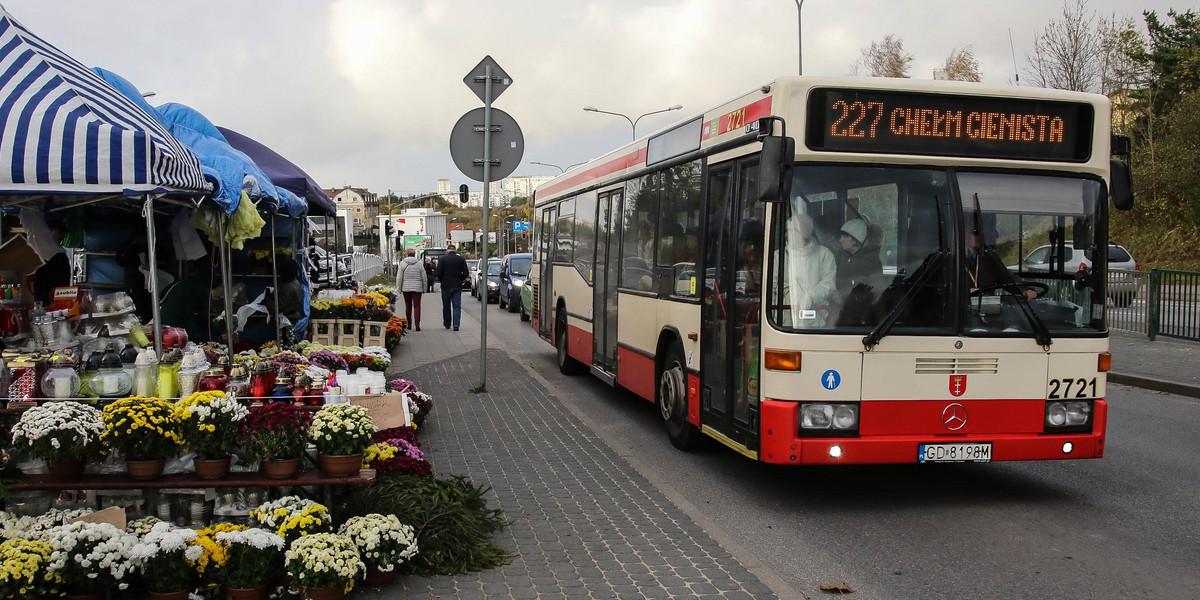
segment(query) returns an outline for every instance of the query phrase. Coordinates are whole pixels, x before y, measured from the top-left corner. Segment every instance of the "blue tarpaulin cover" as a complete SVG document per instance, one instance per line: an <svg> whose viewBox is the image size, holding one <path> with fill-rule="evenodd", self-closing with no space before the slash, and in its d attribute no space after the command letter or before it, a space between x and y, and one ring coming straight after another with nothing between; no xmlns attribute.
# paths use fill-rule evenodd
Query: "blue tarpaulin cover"
<svg viewBox="0 0 1200 600"><path fill-rule="evenodd" d="M336 206L320 186L304 171L273 150L251 138L232 130L218 126L217 128L231 145L251 157L271 179L277 187L286 189L307 200L310 213L332 215L336 213Z"/></svg>

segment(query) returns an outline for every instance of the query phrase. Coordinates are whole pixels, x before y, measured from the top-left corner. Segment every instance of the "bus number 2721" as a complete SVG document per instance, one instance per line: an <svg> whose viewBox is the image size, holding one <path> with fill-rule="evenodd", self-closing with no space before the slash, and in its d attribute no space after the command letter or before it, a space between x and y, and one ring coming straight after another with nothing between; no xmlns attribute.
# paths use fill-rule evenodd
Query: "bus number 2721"
<svg viewBox="0 0 1200 600"><path fill-rule="evenodd" d="M1050 392L1048 396L1049 399L1068 398L1096 398L1097 392L1096 378L1094 377L1089 380L1084 378L1073 378L1053 379L1049 381Z"/></svg>

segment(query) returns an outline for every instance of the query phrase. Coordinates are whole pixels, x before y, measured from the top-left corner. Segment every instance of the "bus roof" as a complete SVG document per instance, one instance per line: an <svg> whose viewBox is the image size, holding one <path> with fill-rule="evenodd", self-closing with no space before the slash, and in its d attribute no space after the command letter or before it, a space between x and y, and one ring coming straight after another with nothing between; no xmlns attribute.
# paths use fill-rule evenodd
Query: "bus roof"
<svg viewBox="0 0 1200 600"><path fill-rule="evenodd" d="M1030 160L1013 156L959 154L954 152L903 151L893 144L887 151L813 149L805 143L809 99L814 89L825 88L851 93L895 92L892 97L941 98L967 97L981 100L998 99L996 106L1008 108L1004 100L1085 105L1091 109L1090 126L1079 134L1089 140L1086 157L1034 159L1039 168L1057 168L1106 176L1108 169L1107 135L1110 121L1109 99L1102 95L1051 89L1010 86L989 86L968 82L920 80L891 78L809 77L790 76L777 79L699 114L695 114L572 169L538 187L534 192L535 206L610 181L620 180L659 161L701 150L744 134L747 126L763 116L778 116L785 119L786 135L796 138L797 156L828 161L862 162L866 156L896 164L937 164L1018 168L1031 166ZM749 144L741 153L747 153L758 146Z"/></svg>

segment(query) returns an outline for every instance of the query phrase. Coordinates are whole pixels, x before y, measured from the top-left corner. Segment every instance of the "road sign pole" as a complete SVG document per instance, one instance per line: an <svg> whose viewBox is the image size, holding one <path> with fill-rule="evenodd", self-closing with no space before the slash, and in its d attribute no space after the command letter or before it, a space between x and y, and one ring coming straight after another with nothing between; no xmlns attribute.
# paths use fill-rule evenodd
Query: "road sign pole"
<svg viewBox="0 0 1200 600"><path fill-rule="evenodd" d="M488 254L486 241L488 236L488 226L490 213L489 198L490 189L491 133L492 74L491 65L485 65L485 80L483 152L483 190L482 195L484 240L481 268L483 272L481 279L484 283L482 292L481 313L481 343L479 363L480 367L480 389L486 389L486 366L488 295L487 282Z"/></svg>

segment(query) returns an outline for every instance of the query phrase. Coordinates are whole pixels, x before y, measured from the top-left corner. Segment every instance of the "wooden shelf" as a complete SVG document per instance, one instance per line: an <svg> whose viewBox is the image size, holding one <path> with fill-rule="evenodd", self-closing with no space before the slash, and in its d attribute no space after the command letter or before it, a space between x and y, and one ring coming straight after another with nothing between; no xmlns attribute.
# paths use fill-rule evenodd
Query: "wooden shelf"
<svg viewBox="0 0 1200 600"><path fill-rule="evenodd" d="M61 478L48 475L24 475L18 481L4 486L9 490L61 490L104 489L129 490L197 488L264 487L335 485L366 485L375 482L376 474L373 469L364 469L354 476L338 478L325 476L315 467L296 477L288 479L271 479L261 472L230 472L225 478L212 480L201 479L192 473L168 475L152 480L134 480L126 474L85 474L71 478Z"/></svg>

